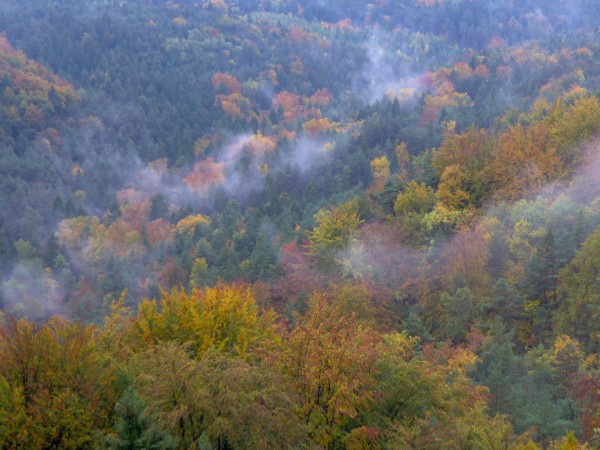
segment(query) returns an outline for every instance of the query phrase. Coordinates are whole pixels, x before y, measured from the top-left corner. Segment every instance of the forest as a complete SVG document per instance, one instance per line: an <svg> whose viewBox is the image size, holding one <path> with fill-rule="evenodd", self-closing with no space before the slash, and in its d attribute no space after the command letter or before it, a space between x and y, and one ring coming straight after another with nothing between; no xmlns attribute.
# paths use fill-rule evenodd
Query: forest
<svg viewBox="0 0 600 450"><path fill-rule="evenodd" d="M372 0L210 0L195 2L152 0L2 0L0 10L0 449L401 449L582 450L600 448L600 9L593 0Z"/></svg>

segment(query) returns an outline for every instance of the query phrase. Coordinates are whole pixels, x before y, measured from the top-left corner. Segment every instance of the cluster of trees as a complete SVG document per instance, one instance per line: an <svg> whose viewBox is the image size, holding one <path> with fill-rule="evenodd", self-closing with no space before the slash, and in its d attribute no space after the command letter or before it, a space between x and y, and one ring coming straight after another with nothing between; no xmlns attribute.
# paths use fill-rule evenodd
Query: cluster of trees
<svg viewBox="0 0 600 450"><path fill-rule="evenodd" d="M105 448L363 448L477 448L538 448L531 438L555 439L551 449L573 448L574 435L559 439L563 431L583 412L594 395L591 362L585 359L577 341L566 336L559 337L550 347L533 350L524 360L513 355L511 339L499 319L494 322L489 335L477 344L437 346L384 328L362 315L347 311L346 298L334 292L313 294L303 315L296 315L291 323L258 304L255 293L246 286L220 283L211 288L163 292L160 301L143 300L134 316L124 305L123 297L114 304L102 327L84 326L56 318L42 324L7 319L0 332L0 442L4 448L88 448L95 445ZM528 389L527 396L534 399L537 420L520 422L521 431L514 431L505 413L525 400L518 388ZM548 408L551 401L568 391L570 395L560 409ZM556 393L543 389L551 380L556 380ZM477 379L487 380L489 388L476 384ZM569 409L572 417L556 416ZM479 357L474 353L475 346L482 349Z"/></svg>
<svg viewBox="0 0 600 450"><path fill-rule="evenodd" d="M589 1L464 2L409 0L398 2L247 1L149 2L6 0L0 7L0 219L0 309L0 448L282 448L586 448L600 445L598 274L600 227L596 134L600 128L597 11Z"/></svg>
<svg viewBox="0 0 600 450"><path fill-rule="evenodd" d="M2 200L2 210L0 214L0 272L7 270L17 251L11 243L22 237L40 244L52 233L44 227L44 222L53 222L58 216L56 209L59 205L75 214L77 203L69 187L71 167L65 168L60 158L70 158L70 152L61 147L61 134L58 129L67 116L69 111L79 100L80 96L72 85L54 75L50 71L13 48L4 35L0 35L0 88L2 95L0 106L0 193ZM64 196L66 204L52 205L53 196Z"/></svg>

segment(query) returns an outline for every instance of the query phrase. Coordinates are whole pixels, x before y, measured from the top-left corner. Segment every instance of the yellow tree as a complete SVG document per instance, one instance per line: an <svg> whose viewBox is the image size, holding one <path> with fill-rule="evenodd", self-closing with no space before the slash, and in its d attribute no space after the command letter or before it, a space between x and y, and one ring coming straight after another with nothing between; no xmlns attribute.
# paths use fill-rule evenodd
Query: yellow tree
<svg viewBox="0 0 600 450"><path fill-rule="evenodd" d="M408 167L410 160L410 155L407 149L407 144L404 142L402 142L395 147L395 152L396 158L398 165L398 175L401 181L407 181L408 175Z"/></svg>
<svg viewBox="0 0 600 450"><path fill-rule="evenodd" d="M435 192L431 187L411 181L397 197L394 206L394 211L401 226L401 230L408 234L408 238L416 242L428 232L428 225L426 222L427 215L431 213L435 206L437 200Z"/></svg>
<svg viewBox="0 0 600 450"><path fill-rule="evenodd" d="M437 195L441 202L450 209L461 209L466 207L471 201L471 196L468 190L468 181L466 176L458 165L450 165L445 168L443 172L438 186Z"/></svg>
<svg viewBox="0 0 600 450"><path fill-rule="evenodd" d="M96 430L108 426L109 418L114 400L111 386L113 378L110 368L105 362L104 356L98 349L95 329L70 323L62 319L55 318L38 327L26 321L9 320L7 325L0 330L0 448L82 448L91 447L96 437Z"/></svg>
<svg viewBox="0 0 600 450"><path fill-rule="evenodd" d="M423 184L419 184L415 181L411 181L403 192L399 193L394 204L394 210L397 215L401 216L415 214L422 214L430 212L435 205L436 199L433 189Z"/></svg>
<svg viewBox="0 0 600 450"><path fill-rule="evenodd" d="M370 164L371 169L374 181L374 185L373 188L374 192L380 192L383 188L390 174L390 163L387 156L383 155L383 156L373 159Z"/></svg>
<svg viewBox="0 0 600 450"><path fill-rule="evenodd" d="M316 226L309 234L309 253L318 268L322 270L331 270L334 266L340 252L346 249L359 227L363 222L359 215L359 199L356 197L347 202L328 210L324 209L320 210L315 216Z"/></svg>
<svg viewBox="0 0 600 450"><path fill-rule="evenodd" d="M142 341L148 343L155 343L163 341L191 342L191 349L198 357L211 348L223 352L244 355L273 336L273 313L268 311L260 314L253 292L248 286L220 283L215 286L195 289L189 295L183 288L175 288L170 292L164 292L160 302L145 300L140 304L135 326Z"/></svg>
<svg viewBox="0 0 600 450"><path fill-rule="evenodd" d="M551 125L551 129L550 133L552 144L556 149L558 154L565 160L571 163L577 162L577 158L578 152L572 150L575 145L588 139L600 128L600 102L594 95L590 95L584 90L575 97L572 104L567 108L562 107L560 101L557 105L553 113L548 116L547 120Z"/></svg>

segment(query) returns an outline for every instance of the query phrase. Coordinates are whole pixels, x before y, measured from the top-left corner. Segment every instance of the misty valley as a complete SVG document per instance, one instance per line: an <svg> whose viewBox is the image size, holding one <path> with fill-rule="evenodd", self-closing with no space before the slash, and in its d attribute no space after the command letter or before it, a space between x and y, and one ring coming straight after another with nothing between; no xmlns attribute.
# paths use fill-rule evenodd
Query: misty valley
<svg viewBox="0 0 600 450"><path fill-rule="evenodd" d="M3 0L0 4L0 449L447 449L580 450L600 448L600 12L594 0L373 0L209 0L196 2L152 0Z"/></svg>

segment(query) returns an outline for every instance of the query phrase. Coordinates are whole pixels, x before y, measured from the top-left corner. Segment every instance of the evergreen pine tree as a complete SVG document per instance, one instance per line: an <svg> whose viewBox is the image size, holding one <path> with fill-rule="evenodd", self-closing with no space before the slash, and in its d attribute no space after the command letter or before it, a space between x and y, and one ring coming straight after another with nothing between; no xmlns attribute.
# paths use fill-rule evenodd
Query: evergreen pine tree
<svg viewBox="0 0 600 450"><path fill-rule="evenodd" d="M129 388L122 396L115 406L115 410L116 416L114 425L116 433L106 436L104 440L105 448L112 450L168 450L177 448L176 441L170 434L160 428L159 424L151 417L144 413L145 405L143 401L137 396L133 388Z"/></svg>

